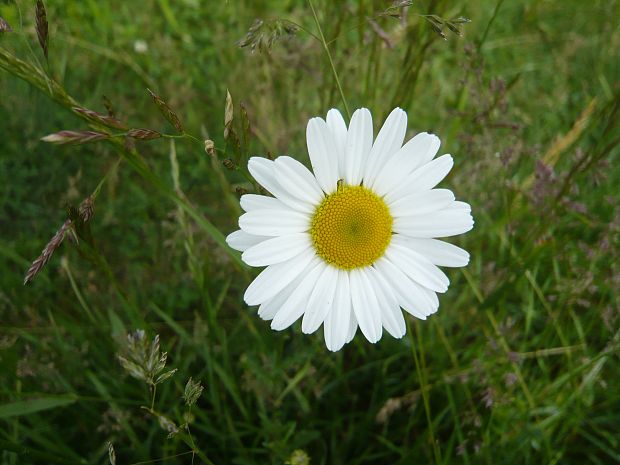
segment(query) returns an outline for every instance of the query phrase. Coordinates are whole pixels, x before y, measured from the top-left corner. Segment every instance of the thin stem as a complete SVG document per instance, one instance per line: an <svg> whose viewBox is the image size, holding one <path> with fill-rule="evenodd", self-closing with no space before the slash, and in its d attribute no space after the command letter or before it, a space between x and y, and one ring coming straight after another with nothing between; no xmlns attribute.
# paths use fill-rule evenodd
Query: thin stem
<svg viewBox="0 0 620 465"><path fill-rule="evenodd" d="M186 426L192 449L192 457L191 464L193 465L197 449L197 448L192 435L189 424L189 419L186 424ZM191 408L190 406L188 410L189 416L191 419Z"/></svg>
<svg viewBox="0 0 620 465"><path fill-rule="evenodd" d="M199 139L192 135L186 132L184 132L183 135L185 137L193 140L197 142L202 145L203 143L204 145L204 141Z"/></svg>
<svg viewBox="0 0 620 465"><path fill-rule="evenodd" d="M303 26L300 24L294 21L286 19L282 19L282 21L286 22L302 30L311 36L318 41L321 42L321 39L308 29Z"/></svg>
<svg viewBox="0 0 620 465"><path fill-rule="evenodd" d="M92 199L96 199L101 189L107 180L109 176L114 170L118 168L123 159L120 156L115 163L110 167L104 176L100 181L91 195Z"/></svg>
<svg viewBox="0 0 620 465"><path fill-rule="evenodd" d="M477 47L479 51L482 47L482 46L486 40L491 27L497 16L504 0L498 0L497 4L496 5L491 18L487 24L487 26L480 40L478 41L477 46Z"/></svg>
<svg viewBox="0 0 620 465"><path fill-rule="evenodd" d="M154 412L154 406L156 394L157 385L155 384L154 384L151 389L152 395L150 410L152 412Z"/></svg>
<svg viewBox="0 0 620 465"><path fill-rule="evenodd" d="M424 373L424 367L421 367L420 360L416 348L416 342L408 319L406 319L407 329L411 345L412 353L414 360L423 400L430 438L432 443L434 459L436 465L441 465L441 456L439 448L435 438L434 429L431 414L429 398L427 391L428 387ZM420 335L417 329L417 325L415 325L418 341L420 341ZM422 353L421 355L423 361L424 361ZM420 343L420 349L422 347Z"/></svg>
<svg viewBox="0 0 620 465"><path fill-rule="evenodd" d="M94 323L96 323L96 320L90 308L86 302L83 296L78 287L74 277L69 266L68 261L62 256L61 263L61 268L65 271L70 282L70 284L75 294L78 301L87 314L90 320Z"/></svg>
<svg viewBox="0 0 620 465"><path fill-rule="evenodd" d="M130 465L145 465L147 464L159 462L166 461L173 458L176 458L187 455L194 452L192 450L180 453L173 455L163 457L156 459L146 461L136 462L135 462Z"/></svg>
<svg viewBox="0 0 620 465"><path fill-rule="evenodd" d="M348 120L351 117L348 105L340 82L329 48L326 41L315 9L312 0L308 0L309 5L312 11L313 15L320 37L321 42L326 53L340 94L344 107Z"/></svg>

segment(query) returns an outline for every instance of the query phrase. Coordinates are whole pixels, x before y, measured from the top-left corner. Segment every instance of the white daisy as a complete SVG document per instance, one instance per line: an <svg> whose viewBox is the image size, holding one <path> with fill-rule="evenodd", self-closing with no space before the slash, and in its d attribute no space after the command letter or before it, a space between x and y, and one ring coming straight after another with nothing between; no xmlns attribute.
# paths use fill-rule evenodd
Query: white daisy
<svg viewBox="0 0 620 465"><path fill-rule="evenodd" d="M438 310L438 293L446 292L450 280L437 266L458 267L467 265L470 255L461 248L433 238L453 236L470 230L474 225L469 204L457 200L449 189L433 189L448 173L454 164L450 154L434 158L440 146L440 139L433 134L420 133L403 145L407 123L406 113L398 107L392 111L374 141L372 119L369 109L361 108L353 114L348 129L339 111L330 109L326 119L312 118L307 125L307 145L314 174L294 158L282 156L273 161L258 157L250 158L248 165L250 173L274 197L250 194L241 196L241 206L246 213L239 218L240 229L227 236L227 244L242 253L242 260L250 266L266 267L247 288L243 299L249 305L258 305L258 316L271 321L272 330L283 330L303 316L302 331L311 334L323 325L327 348L335 352L353 338L358 327L371 344L381 339L383 329L398 339L405 334L406 327L401 308L417 318L424 319Z"/></svg>

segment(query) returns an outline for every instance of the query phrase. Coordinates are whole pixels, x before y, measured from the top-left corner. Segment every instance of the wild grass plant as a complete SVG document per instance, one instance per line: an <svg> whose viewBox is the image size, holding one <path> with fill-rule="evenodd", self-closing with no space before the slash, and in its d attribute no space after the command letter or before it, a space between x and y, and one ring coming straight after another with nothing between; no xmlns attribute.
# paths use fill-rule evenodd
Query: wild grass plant
<svg viewBox="0 0 620 465"><path fill-rule="evenodd" d="M0 400L0 462L10 464L51 463L380 464L620 463L619 323L620 206L618 202L620 122L619 2L615 1L318 1L46 1L0 1ZM452 153L457 165L447 181L457 194L471 203L477 226L455 242L472 253L468 268L448 270L452 286L441 298L440 311L426 321L408 320L408 334L400 341L386 336L375 346L358 337L338 353L327 352L321 334L302 335L299 327L276 333L243 303L242 294L257 270L247 268L223 238L237 227L240 194L259 190L246 168L248 157L288 154L307 164L304 128L309 118L336 106L345 115L362 106L369 107L379 123L397 105L409 112L408 136L426 130L442 137L442 153Z"/></svg>

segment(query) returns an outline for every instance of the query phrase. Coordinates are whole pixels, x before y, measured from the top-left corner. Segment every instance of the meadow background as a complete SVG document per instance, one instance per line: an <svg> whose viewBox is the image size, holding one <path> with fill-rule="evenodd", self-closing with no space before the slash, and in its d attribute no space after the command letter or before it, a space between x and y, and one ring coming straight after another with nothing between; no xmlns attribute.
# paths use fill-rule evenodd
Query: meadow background
<svg viewBox="0 0 620 465"><path fill-rule="evenodd" d="M620 138L620 3L606 0L415 1L403 9L388 1L198 0L46 0L48 60L38 42L34 0L0 0L0 15L14 31L0 32L0 458L2 464L204 463L223 464L601 464L620 463L620 206L618 201ZM239 265L239 255L222 246L222 236L236 228L239 193L256 189L244 168L248 155L289 154L306 163L305 128L308 119L344 105L312 12L314 6L349 108L369 107L377 127L395 105L409 112L408 137L425 129L442 137L441 152L454 154L455 168L444 184L473 206L475 230L453 241L472 253L468 268L447 270L453 285L441 298L440 311L426 322L409 320L409 332L402 341L385 336L376 346L359 337L337 354L327 352L320 332L305 337L298 327L277 334L242 302L242 293L256 271ZM62 129L122 132L70 108L78 106L106 115L105 95L118 119L132 128L148 128L167 135L147 142L119 135L87 144L59 146L39 140ZM66 237L45 268L24 287L25 271L68 217L74 222L77 242ZM161 97L179 117L185 136L166 120L146 88ZM154 336L168 356L165 368L158 366ZM214 150L205 151L204 139L213 140ZM95 192L92 205L81 203Z"/></svg>

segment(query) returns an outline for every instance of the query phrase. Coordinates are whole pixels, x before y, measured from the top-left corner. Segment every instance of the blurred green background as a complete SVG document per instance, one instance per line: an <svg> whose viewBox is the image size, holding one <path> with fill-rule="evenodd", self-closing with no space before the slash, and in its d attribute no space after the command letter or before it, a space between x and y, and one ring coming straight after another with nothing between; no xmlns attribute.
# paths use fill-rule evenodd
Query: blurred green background
<svg viewBox="0 0 620 465"><path fill-rule="evenodd" d="M221 237L236 228L239 192L256 188L244 175L248 155L289 154L306 163L305 126L309 118L335 107L345 110L308 1L244 1L156 0L48 0L49 46L47 61L37 40L34 0L0 0L0 15L14 30L0 35L0 463L110 463L108 441L113 444L117 463L346 464L477 463L504 464L620 463L620 304L620 206L618 201L620 121L620 6L618 1L541 0L479 1L313 1L350 109L366 106L372 111L376 129L394 105L409 112L408 137L427 129L442 137L441 152L454 154L455 168L444 184L473 206L474 231L454 241L471 252L472 261L465 270L447 270L452 286L441 298L440 311L426 322L412 321L403 341L385 337L374 347L359 336L336 355L325 350L321 332L305 337L298 327L276 334L242 302L242 293L256 270L240 269L236 257L220 245ZM124 137L74 146L47 145L40 137L63 130L87 130L89 123L71 111L68 94L82 107L105 114L104 94L119 119L130 126L176 135L145 89L149 88L167 102L192 136L128 142ZM170 369L179 369L154 392L123 369L116 354L128 352L126 335L140 327L150 341L158 333ZM27 268L75 208L102 182L92 217L79 233L79 246L65 239L48 264L26 287L22 284ZM190 376L205 388L190 415L181 395ZM227 89L232 97L234 135L223 136ZM472 22L459 25L462 38L445 22L463 16ZM217 153L206 154L201 140L213 139ZM264 23L245 36L259 17Z"/></svg>

